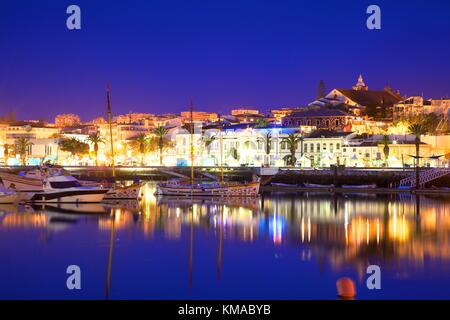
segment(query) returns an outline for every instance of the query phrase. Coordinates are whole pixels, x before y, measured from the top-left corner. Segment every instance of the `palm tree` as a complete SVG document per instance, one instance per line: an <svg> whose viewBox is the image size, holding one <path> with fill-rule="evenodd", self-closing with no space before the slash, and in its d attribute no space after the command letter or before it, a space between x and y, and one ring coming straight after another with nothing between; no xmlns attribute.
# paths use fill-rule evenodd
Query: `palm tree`
<svg viewBox="0 0 450 320"><path fill-rule="evenodd" d="M272 135L270 131L268 129L264 134L262 139L259 139L260 142L261 140L264 144L265 153L266 155L267 161L266 165L269 165L270 163L269 158L271 149L272 141Z"/></svg>
<svg viewBox="0 0 450 320"><path fill-rule="evenodd" d="M71 138L67 139L61 139L59 142L59 146L62 151L65 151L70 153L73 158L76 154L83 155L89 153L89 144L78 140L78 139L74 138Z"/></svg>
<svg viewBox="0 0 450 320"><path fill-rule="evenodd" d="M268 129L264 135L265 148L266 158L269 159L271 147L272 138L272 134L271 133ZM268 120L264 118L260 118L255 122L257 123L256 128L265 128L269 126ZM271 163L270 162L268 159L267 164L267 165Z"/></svg>
<svg viewBox="0 0 450 320"><path fill-rule="evenodd" d="M388 135L384 135L382 140L381 141L384 146L383 149L383 151L385 159L385 165L387 168L388 164L388 159L390 151L389 145L391 142Z"/></svg>
<svg viewBox="0 0 450 320"><path fill-rule="evenodd" d="M230 151L230 155L236 160L239 160L240 156L239 157L239 153L237 149L233 147Z"/></svg>
<svg viewBox="0 0 450 320"><path fill-rule="evenodd" d="M9 158L9 152L11 149L11 145L5 143L3 147L4 151L4 155L5 163Z"/></svg>
<svg viewBox="0 0 450 320"><path fill-rule="evenodd" d="M263 118L258 118L256 121L256 128L264 128L268 126L269 125L267 119Z"/></svg>
<svg viewBox="0 0 450 320"><path fill-rule="evenodd" d="M27 138L21 137L22 138L17 138L15 141L15 146L16 154L19 154L21 159L22 165L26 165L26 163L27 153L33 144L30 140L31 139Z"/></svg>
<svg viewBox="0 0 450 320"><path fill-rule="evenodd" d="M140 154L141 154L141 165L144 165L144 157L147 150L148 144L149 144L149 140L146 134L142 133L133 138L134 146L135 144L136 149L138 149Z"/></svg>
<svg viewBox="0 0 450 320"><path fill-rule="evenodd" d="M286 143L290 151L290 153L289 157L285 157L286 163L291 166L295 166L296 160L295 154L298 146L298 142L302 141L302 137L298 134L288 134L288 136L283 138L280 143Z"/></svg>
<svg viewBox="0 0 450 320"><path fill-rule="evenodd" d="M90 134L86 140L92 144L94 148L95 158L95 163L97 167L98 165L98 154L99 144L105 142L103 138L101 136L99 131L97 131L95 132Z"/></svg>
<svg viewBox="0 0 450 320"><path fill-rule="evenodd" d="M211 150L211 146L212 144L216 139L216 137L214 136L206 137L205 135L203 138L203 142L205 147L207 151L208 157L209 155Z"/></svg>
<svg viewBox="0 0 450 320"><path fill-rule="evenodd" d="M420 123L416 123L409 126L408 130L411 134L415 136L415 144L416 152L415 161L416 167L416 189L420 189L420 171L419 173L420 168L419 166L420 146L421 136L427 132L426 126Z"/></svg>
<svg viewBox="0 0 450 320"><path fill-rule="evenodd" d="M300 153L301 157L303 157L304 151L304 137L302 133L301 132L299 136L300 146L300 150L301 148Z"/></svg>
<svg viewBox="0 0 450 320"><path fill-rule="evenodd" d="M162 155L163 149L165 145L166 140L165 139L166 134L167 136L168 129L163 126L160 126L156 128L153 133L156 135L158 142L159 156L160 162L161 167L162 165Z"/></svg>

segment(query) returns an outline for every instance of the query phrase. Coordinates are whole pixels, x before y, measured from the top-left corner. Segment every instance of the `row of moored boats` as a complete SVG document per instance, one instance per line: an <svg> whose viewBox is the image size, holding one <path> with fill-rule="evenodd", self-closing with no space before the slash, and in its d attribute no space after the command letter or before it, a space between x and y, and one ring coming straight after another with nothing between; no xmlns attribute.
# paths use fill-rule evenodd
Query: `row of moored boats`
<svg viewBox="0 0 450 320"><path fill-rule="evenodd" d="M27 171L17 174L5 172L0 172L0 203L30 202L37 203L97 203L105 200L134 199L139 199L140 195L141 183L135 183L129 186L108 186L101 183L89 181L81 181L69 174L59 167L41 167L34 170Z"/></svg>

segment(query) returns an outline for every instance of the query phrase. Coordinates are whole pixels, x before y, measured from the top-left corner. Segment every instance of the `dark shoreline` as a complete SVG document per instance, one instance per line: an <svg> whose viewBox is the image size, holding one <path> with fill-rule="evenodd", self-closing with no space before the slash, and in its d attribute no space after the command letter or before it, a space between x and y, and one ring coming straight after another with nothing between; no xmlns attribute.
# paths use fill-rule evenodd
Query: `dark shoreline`
<svg viewBox="0 0 450 320"><path fill-rule="evenodd" d="M398 186L401 179L414 175L414 168L357 168L347 167L312 169L308 168L287 168L279 168L278 174L271 176L263 176L261 180L261 190L280 191L296 191L300 192L313 190L319 192L331 192L327 189L334 188L332 192L363 191L369 193L413 193L417 190L403 188L399 189ZM160 171L161 167L154 166L138 167L125 167L117 166L116 171L116 179L121 180L131 180L135 178L151 181L165 181L176 177L167 173L169 171L190 177L190 167L163 167L163 171ZM112 172L111 167L100 166L98 167L79 166L75 167L64 167L69 173L82 180L100 181L112 180ZM261 169L257 167L224 167L224 173L225 179L231 181L250 181L253 175L258 174ZM441 193L448 193L444 188L450 188L450 173L426 184L424 189L418 192ZM218 167L196 167L196 177L201 178L200 172L205 172L210 174L219 175ZM22 170L28 170L36 167L0 167L0 171L18 172ZM375 183L377 188L354 188L342 188L343 185L371 185ZM305 184L314 184L328 186L324 188L304 188ZM275 186L270 183L285 184L289 186ZM203 177L204 181L212 180L207 177ZM430 168L421 168L422 172Z"/></svg>

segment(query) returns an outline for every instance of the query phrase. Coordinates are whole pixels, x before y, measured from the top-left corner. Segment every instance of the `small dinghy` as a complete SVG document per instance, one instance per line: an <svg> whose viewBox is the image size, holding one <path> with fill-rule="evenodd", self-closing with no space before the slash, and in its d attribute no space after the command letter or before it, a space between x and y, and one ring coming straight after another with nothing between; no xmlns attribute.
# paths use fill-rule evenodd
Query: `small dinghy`
<svg viewBox="0 0 450 320"><path fill-rule="evenodd" d="M142 183L134 183L134 184L127 186L120 186L114 187L107 192L104 198L104 200L138 200L140 197L140 192L142 185Z"/></svg>
<svg viewBox="0 0 450 320"><path fill-rule="evenodd" d="M0 204L10 204L18 202L19 200L18 194L14 192L8 191L5 190L5 191L0 190Z"/></svg>
<svg viewBox="0 0 450 320"><path fill-rule="evenodd" d="M367 185L342 185L342 188L357 189L373 189L377 187L377 185L375 184L371 184Z"/></svg>
<svg viewBox="0 0 450 320"><path fill-rule="evenodd" d="M304 183L304 186L307 188L333 188L334 186L333 184L329 185L314 184L308 183Z"/></svg>
<svg viewBox="0 0 450 320"><path fill-rule="evenodd" d="M295 188L300 187L296 184L291 184L281 183L271 182L270 185L276 187L291 188Z"/></svg>

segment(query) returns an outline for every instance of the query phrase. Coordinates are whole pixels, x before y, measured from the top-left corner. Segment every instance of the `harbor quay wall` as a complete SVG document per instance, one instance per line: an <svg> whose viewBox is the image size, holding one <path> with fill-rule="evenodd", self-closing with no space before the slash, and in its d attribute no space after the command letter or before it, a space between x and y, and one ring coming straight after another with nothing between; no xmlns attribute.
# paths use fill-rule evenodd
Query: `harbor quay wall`
<svg viewBox="0 0 450 320"><path fill-rule="evenodd" d="M278 183L300 185L305 183L329 185L333 184L337 186L346 185L360 185L377 184L378 187L388 188L397 186L400 180L409 176L414 175L414 168L354 168L341 166L336 168L305 169L301 168L286 167L278 168L278 173L274 175L262 177L262 184ZM190 177L190 167L170 167L148 166L141 167L127 166L119 166L115 168L116 178L123 180L131 180L137 178L144 180L167 180L183 176ZM81 179L99 181L106 180L110 180L112 176L112 171L111 167L75 166L64 167L69 173ZM258 167L224 167L224 173L225 179L236 181L250 181L254 175L259 175L261 169ZM195 167L195 176L200 179L207 181L211 180L208 175L220 176L220 170L216 167ZM426 187L450 187L450 174L433 181L427 184ZM11 167L3 166L0 171L5 171L17 173L23 170L29 170L36 167L27 167L15 166ZM421 170L430 170L427 168L421 168Z"/></svg>

